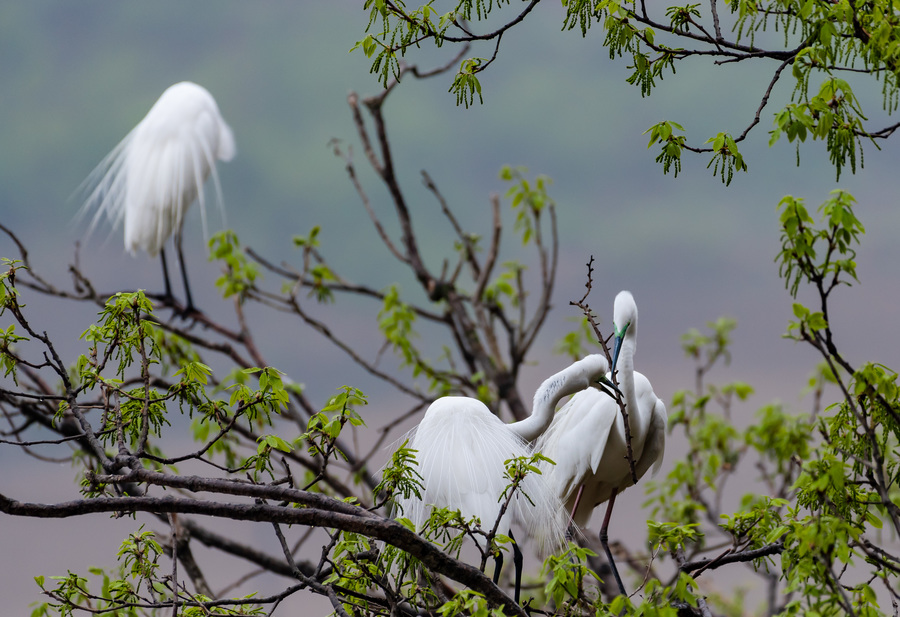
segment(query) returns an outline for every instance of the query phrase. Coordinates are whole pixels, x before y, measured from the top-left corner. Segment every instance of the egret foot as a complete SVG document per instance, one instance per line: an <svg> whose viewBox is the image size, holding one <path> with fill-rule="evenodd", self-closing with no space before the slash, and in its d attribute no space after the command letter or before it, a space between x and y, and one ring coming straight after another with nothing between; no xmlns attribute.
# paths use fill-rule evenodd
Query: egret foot
<svg viewBox="0 0 900 617"><path fill-rule="evenodd" d="M493 575L492 580L495 585L499 585L499 580L502 569L503 563L503 557L502 552L498 550L498 551L494 558L495 566Z"/></svg>
<svg viewBox="0 0 900 617"><path fill-rule="evenodd" d="M511 531L509 535L512 541L514 572L514 599L517 604L520 604L521 583L524 558ZM495 565L493 576L494 585L498 584L503 564L503 554L499 549L494 559Z"/></svg>
<svg viewBox="0 0 900 617"><path fill-rule="evenodd" d="M521 584L523 565L523 556L511 531L509 535L512 540L513 554L513 561L515 569L515 576L514 599L517 605L520 603L520 598Z"/></svg>
<svg viewBox="0 0 900 617"><path fill-rule="evenodd" d="M181 236L180 232L175 235L175 245L177 250L177 254L185 292L187 305L184 314L185 318L191 314L200 312L195 309L188 280L182 249Z"/></svg>
<svg viewBox="0 0 900 617"><path fill-rule="evenodd" d="M189 305L182 308L178 308L174 311L174 315L186 321L190 319L191 320L196 321L198 317L202 314L201 311L192 305Z"/></svg>

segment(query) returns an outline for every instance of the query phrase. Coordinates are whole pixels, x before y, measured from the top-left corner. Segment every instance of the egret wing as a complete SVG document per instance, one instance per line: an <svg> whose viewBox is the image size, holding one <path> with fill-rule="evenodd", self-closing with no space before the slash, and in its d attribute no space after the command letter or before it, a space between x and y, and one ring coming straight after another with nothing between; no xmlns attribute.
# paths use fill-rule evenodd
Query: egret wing
<svg viewBox="0 0 900 617"><path fill-rule="evenodd" d="M422 475L424 487L421 501L413 497L399 501L405 516L411 519L417 530L422 530L432 507L457 508L465 518L478 517L485 532L493 529L505 501L504 492L512 481L505 474L505 462L510 459L530 455L530 447L480 402L462 397L445 397L432 404L416 431L410 446L417 451L418 472ZM529 474L522 482L519 490L513 497L497 528L498 533L507 534L513 521L523 525L539 543L555 547L561 542L563 530L556 527L561 505L541 474Z"/></svg>
<svg viewBox="0 0 900 617"><path fill-rule="evenodd" d="M654 475L658 472L664 456L667 425L667 412L664 404L655 393L648 379L642 373L634 372L635 388L639 409L650 409L650 418L641 456L636 465L636 473L640 479L652 466Z"/></svg>
<svg viewBox="0 0 900 617"><path fill-rule="evenodd" d="M607 395L592 388L576 393L555 416L551 426L538 441L535 448L557 464L545 464L542 469L556 493L564 503L576 491L586 476L597 471L611 429L615 420L615 402Z"/></svg>

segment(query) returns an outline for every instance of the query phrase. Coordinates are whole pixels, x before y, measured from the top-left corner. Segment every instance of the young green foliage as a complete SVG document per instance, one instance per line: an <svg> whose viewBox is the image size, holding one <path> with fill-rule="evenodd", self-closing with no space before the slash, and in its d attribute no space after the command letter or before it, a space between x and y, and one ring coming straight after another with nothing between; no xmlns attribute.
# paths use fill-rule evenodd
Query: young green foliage
<svg viewBox="0 0 900 617"><path fill-rule="evenodd" d="M339 390L339 394L332 396L320 412L313 415L308 421L307 430L295 441L297 445L306 444L308 454L313 457L322 456L326 463L334 457L338 457L343 460L347 461L347 456L337 445L338 438L344 427L348 424L353 427L365 426L364 421L354 407L369 404L365 394L359 389L349 386L342 386Z"/></svg>
<svg viewBox="0 0 900 617"><path fill-rule="evenodd" d="M685 129L679 124L672 121L663 121L647 129L643 134L651 133L648 143L648 149L657 143L661 143L661 150L655 161L663 165L664 174L668 174L671 169L675 178L681 170L681 156L685 143L685 135L675 135L676 130L683 133Z"/></svg>
<svg viewBox="0 0 900 617"><path fill-rule="evenodd" d="M4 271L0 273L0 317L8 310L18 308L18 291L15 284L17 270L24 268L20 260L13 260L2 257L2 264L6 267ZM12 323L5 330L0 327L0 367L3 371L4 377L11 376L17 385L16 373L18 361L13 349L16 343L30 340L26 337L16 334L16 324Z"/></svg>
<svg viewBox="0 0 900 617"><path fill-rule="evenodd" d="M210 256L209 261L220 260L224 267L222 276L216 281L216 286L222 291L223 297L237 296L241 302L245 301L248 292L254 285L259 275L259 269L256 264L248 260L245 254L241 249L237 235L232 230L225 230L214 235L209 241Z"/></svg>
<svg viewBox="0 0 900 617"><path fill-rule="evenodd" d="M450 389L447 371L439 370L435 364L423 357L415 341L421 337L414 327L417 317L415 310L401 298L398 286L392 285L383 292L382 307L377 316L379 329L383 334L386 342L401 359L401 366L411 368L413 378L423 375L428 378L428 391L446 394Z"/></svg>
<svg viewBox="0 0 900 617"><path fill-rule="evenodd" d="M587 317L571 317L566 320L575 322L577 325L557 341L554 346L554 353L560 354L572 359L573 363L591 353L595 353L602 348L595 335Z"/></svg>
<svg viewBox="0 0 900 617"><path fill-rule="evenodd" d="M807 0L735 0L725 3L652 4L633 0L563 0L562 31L577 29L585 37L596 22L611 59L625 58L630 72L625 81L640 88L641 96L650 96L665 74L687 59L707 61L727 77L727 66L746 59L769 64L771 80L750 95L758 102L756 112L737 140L729 136L739 132L719 131L704 147L690 146L689 151L713 154L708 166L728 184L736 171L746 171L747 163L736 147L761 120L771 100L782 94L775 86L784 79L793 79L793 91L775 107L770 145L783 135L796 144L799 164L799 145L809 135L824 143L838 178L848 165L853 173L863 161L862 140L888 138L897 126L871 129L849 81L840 77L852 71L856 80L880 82L883 109L889 113L900 105L900 11L888 0L877 0L861 4ZM400 78L400 57L429 41L439 48L448 45L466 45L485 41L495 46L491 58L467 57L468 48L462 50L449 90L466 108L482 97L482 84L477 76L498 60L503 35L520 24L539 2L501 12L503 1L455 0L439 10L432 0L415 9L401 1L369 0L364 4L370 15L365 36L354 45L373 61L370 69L386 87L390 77ZM686 144L684 135L673 138L662 137L663 151L657 158L665 171L680 171L680 155ZM728 82L723 79L715 82L716 87Z"/></svg>
<svg viewBox="0 0 900 617"><path fill-rule="evenodd" d="M855 201L852 195L840 190L833 190L830 198L818 208L824 225L818 228L805 207L803 199L786 196L779 202L782 248L776 258L779 268L779 272L792 296L796 297L800 282L810 283L826 295L838 284L850 285L850 279L856 281L855 245L859 244L860 237L866 230L854 213L852 207Z"/></svg>
<svg viewBox="0 0 900 617"><path fill-rule="evenodd" d="M725 186L730 185L735 171L747 171L748 167L739 151L736 142L730 134L720 133L717 136L709 138L706 143L712 143L713 158L710 161L707 167L714 166L713 171L714 175L719 174Z"/></svg>
<svg viewBox="0 0 900 617"><path fill-rule="evenodd" d="M482 90L481 84L476 75L483 68L486 58L469 58L463 60L457 73L450 87L449 92L455 93L457 105L462 104L467 108L474 103L474 98L477 94L480 103L483 103Z"/></svg>
<svg viewBox="0 0 900 617"><path fill-rule="evenodd" d="M167 576L160 568L164 550L151 531L143 531L142 527L123 541L117 554L118 566L113 572L93 567L88 569L92 576L100 579L100 589L93 592L90 580L71 571L65 576L54 576L49 579L56 582L55 587L49 587L44 576L35 576L35 581L42 591L51 601L38 604L31 613L31 617L72 617L83 614L99 614L132 617L171 614L172 590ZM233 599L230 605L199 605L212 600L201 594L187 594L181 593L178 613L179 617L204 617L212 615L233 616L263 615L266 611L250 596Z"/></svg>
<svg viewBox="0 0 900 617"><path fill-rule="evenodd" d="M565 551L558 555L550 555L544 562L541 577L547 582L543 590L549 600L565 614L570 607L575 610L591 605L586 594L585 583L591 579L598 582L600 577L587 566L587 558L597 555L589 549L569 543Z"/></svg>
<svg viewBox="0 0 900 617"><path fill-rule="evenodd" d="M424 488L423 479L416 469L417 463L415 456L417 451L407 447L409 440L407 439L392 453L391 458L382 471L382 480L374 490L375 495L381 495L384 501L391 500L398 496L408 499L413 496L421 500ZM396 516L402 516L406 513L398 511Z"/></svg>
<svg viewBox="0 0 900 617"><path fill-rule="evenodd" d="M529 244L535 234L540 233L540 218L546 207L555 207L555 202L549 197L547 190L552 181L549 177L542 175L537 175L533 182L526 178L527 169L523 167L515 167L505 166L501 169L500 176L501 180L512 183L505 195L511 202L511 207L516 213L515 229L521 232L523 245Z"/></svg>

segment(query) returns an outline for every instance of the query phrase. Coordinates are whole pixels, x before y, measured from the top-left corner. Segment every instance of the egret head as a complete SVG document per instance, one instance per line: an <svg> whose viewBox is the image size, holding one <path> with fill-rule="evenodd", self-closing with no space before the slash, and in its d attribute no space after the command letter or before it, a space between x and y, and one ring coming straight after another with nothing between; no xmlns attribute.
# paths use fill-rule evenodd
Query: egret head
<svg viewBox="0 0 900 617"><path fill-rule="evenodd" d="M632 352L636 346L637 316L638 318L637 309L632 294L627 291L621 291L616 295L614 306L614 319L613 323L614 335L614 346L612 366L611 371L615 371L619 355L623 341L627 336L632 343Z"/></svg>
<svg viewBox="0 0 900 617"><path fill-rule="evenodd" d="M609 371L609 364L604 354L592 354L576 363L582 365L588 380L588 385L607 394L615 399L616 395L612 391L620 392L618 388L606 375Z"/></svg>
<svg viewBox="0 0 900 617"><path fill-rule="evenodd" d="M606 394L615 400L618 400L617 393L624 396L621 390L610 379L603 375L595 381L591 383L591 386Z"/></svg>

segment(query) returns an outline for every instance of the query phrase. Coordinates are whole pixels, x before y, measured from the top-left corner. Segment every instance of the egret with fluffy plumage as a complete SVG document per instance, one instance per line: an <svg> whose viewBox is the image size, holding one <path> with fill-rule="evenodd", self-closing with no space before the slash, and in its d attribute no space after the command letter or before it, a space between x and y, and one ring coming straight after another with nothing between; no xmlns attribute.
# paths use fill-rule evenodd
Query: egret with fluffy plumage
<svg viewBox="0 0 900 617"><path fill-rule="evenodd" d="M478 517L485 529L492 529L501 512L502 495L511 481L505 477L505 460L533 454L529 443L539 437L551 423L557 403L565 396L587 389L598 388L607 383L608 361L603 355L595 354L582 359L544 381L535 393L531 417L506 425L478 399L452 396L440 398L431 404L410 440L408 447L417 451L416 458L424 489L420 499L413 496L399 501L400 515L410 519L419 531L428 519L432 506L459 510L465 518ZM520 485L522 494L515 497L499 522L497 533L509 535L512 521L520 524L547 549L554 549L562 543L567 525L558 496L542 475L529 474ZM515 598L518 603L521 574L521 553L514 541L513 551L516 568ZM502 560L498 558L494 573L494 582L498 580Z"/></svg>
<svg viewBox="0 0 900 617"><path fill-rule="evenodd" d="M172 297L163 243L173 234L186 294L186 313L194 310L182 254L181 235L185 212L195 200L199 201L204 232L206 228L204 184L211 174L220 207L222 203L221 190L215 164L216 160L229 161L235 156L236 148L232 131L225 122L213 97L206 89L192 82L180 82L169 87L140 122L103 160L87 178L84 185L88 194L81 213L94 212L89 231L93 230L104 216L116 227L123 223L125 248L133 254L142 249L152 256L161 255L167 299Z"/></svg>
<svg viewBox="0 0 900 617"><path fill-rule="evenodd" d="M621 593L625 592L607 544L607 531L616 495L634 483L627 455L625 423L616 401L593 390L585 390L574 395L555 416L551 424L534 447L557 464L542 464L544 475L556 494L565 504L575 524L582 527L586 525L595 507L609 500L600 537ZM665 405L654 392L649 380L634 369L633 357L636 349L637 323L637 308L631 293L623 290L616 296L614 307L615 342L613 364L627 413L635 471L638 480L653 466L657 472L664 456L667 417Z"/></svg>

